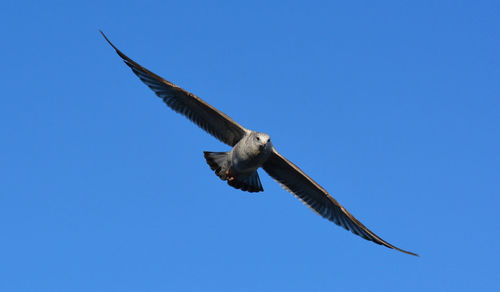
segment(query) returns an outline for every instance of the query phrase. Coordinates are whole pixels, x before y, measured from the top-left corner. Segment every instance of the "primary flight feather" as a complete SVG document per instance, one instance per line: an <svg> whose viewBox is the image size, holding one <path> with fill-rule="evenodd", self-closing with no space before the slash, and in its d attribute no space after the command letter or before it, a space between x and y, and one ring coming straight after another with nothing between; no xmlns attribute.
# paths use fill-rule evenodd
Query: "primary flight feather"
<svg viewBox="0 0 500 292"><path fill-rule="evenodd" d="M274 179L318 214L325 218L365 239L408 254L417 256L417 254L397 248L380 238L361 223L333 198L330 194L295 165L284 157L276 150L267 134L246 129L228 116L207 103L200 98L155 74L137 63L128 57L112 44L101 30L102 35L134 73L170 107L175 111L182 114L206 131L221 141L233 147L230 152L204 152L205 159L215 174L235 188L250 192L264 191L256 169L261 167Z"/></svg>

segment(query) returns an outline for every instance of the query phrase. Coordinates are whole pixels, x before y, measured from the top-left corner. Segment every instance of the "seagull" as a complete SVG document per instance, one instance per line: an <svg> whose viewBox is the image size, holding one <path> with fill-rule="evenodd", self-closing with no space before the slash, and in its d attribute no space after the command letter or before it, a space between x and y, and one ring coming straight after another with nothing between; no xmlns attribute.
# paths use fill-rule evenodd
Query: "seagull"
<svg viewBox="0 0 500 292"><path fill-rule="evenodd" d="M185 116L201 128L216 138L232 147L230 152L204 152L204 156L209 166L221 180L225 181L234 188L249 192L262 192L263 188L257 170L262 167L265 171L285 189L295 196L316 213L349 231L367 240L410 255L418 256L417 254L399 248L387 242L366 227L333 198L330 194L297 166L288 160L275 149L268 134L250 130L240 125L225 114L195 95L166 80L138 64L123 53L100 31L105 39L133 72L144 83L173 110Z"/></svg>

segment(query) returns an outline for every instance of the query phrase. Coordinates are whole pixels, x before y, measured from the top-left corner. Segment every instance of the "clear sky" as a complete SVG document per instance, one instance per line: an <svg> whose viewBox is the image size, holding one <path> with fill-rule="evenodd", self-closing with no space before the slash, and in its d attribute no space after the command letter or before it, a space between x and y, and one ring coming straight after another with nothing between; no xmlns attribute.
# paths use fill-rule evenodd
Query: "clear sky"
<svg viewBox="0 0 500 292"><path fill-rule="evenodd" d="M500 198L500 63L500 5L498 1L375 1L349 1L342 4L331 1L205 1L6 1L0 11L0 52L2 56L0 114L0 289L5 291L499 291L500 259ZM417 258L368 242L317 216L260 170L265 192L254 195L230 188L213 174L204 160L202 151L226 151L230 149L170 109L133 75L99 34L101 28L122 51L147 68L203 98L246 127L269 133L277 149L322 185L355 216L388 242L422 255Z"/></svg>

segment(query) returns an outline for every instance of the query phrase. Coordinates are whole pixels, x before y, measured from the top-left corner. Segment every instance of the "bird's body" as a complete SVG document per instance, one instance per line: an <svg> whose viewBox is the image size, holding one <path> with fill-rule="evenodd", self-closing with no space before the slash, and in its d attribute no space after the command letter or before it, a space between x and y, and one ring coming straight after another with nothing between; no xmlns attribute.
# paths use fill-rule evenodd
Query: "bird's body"
<svg viewBox="0 0 500 292"><path fill-rule="evenodd" d="M193 94L188 92L155 74L133 61L114 46L101 31L104 37L136 75L148 86L173 110L185 116L210 134L233 148L228 152L204 152L205 159L217 176L235 188L250 192L264 191L257 170L261 167L287 190L298 198L319 215L365 239L408 254L417 255L398 248L383 240L361 223L333 198L330 194L295 165L280 154L271 143L269 135L247 129L234 121L229 117Z"/></svg>
<svg viewBox="0 0 500 292"><path fill-rule="evenodd" d="M273 147L268 134L253 131L249 131L246 135L242 137L232 149L228 152L204 152L207 162L215 172L222 180L226 180L228 184L238 189L251 192L259 192L263 190L257 171L267 160L272 153Z"/></svg>
<svg viewBox="0 0 500 292"><path fill-rule="evenodd" d="M231 168L238 173L247 173L255 171L264 164L272 152L273 147L269 135L262 133L252 131L252 132L244 137L234 146L230 152L231 154Z"/></svg>

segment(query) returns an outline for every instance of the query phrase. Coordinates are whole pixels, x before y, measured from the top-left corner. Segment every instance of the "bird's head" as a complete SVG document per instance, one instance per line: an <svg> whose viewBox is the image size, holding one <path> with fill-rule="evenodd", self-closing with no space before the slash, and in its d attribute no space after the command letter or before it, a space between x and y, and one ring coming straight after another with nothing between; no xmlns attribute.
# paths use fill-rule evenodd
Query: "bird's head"
<svg viewBox="0 0 500 292"><path fill-rule="evenodd" d="M253 142L257 145L258 145L260 151L261 151L267 148L270 149L272 146L271 140L269 135L265 133L257 132L255 132L253 136L254 141Z"/></svg>

